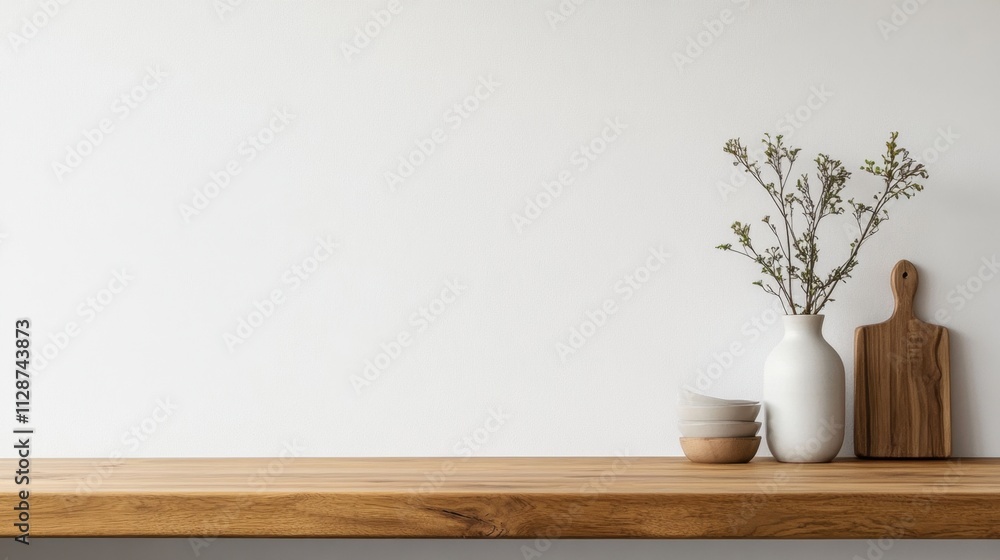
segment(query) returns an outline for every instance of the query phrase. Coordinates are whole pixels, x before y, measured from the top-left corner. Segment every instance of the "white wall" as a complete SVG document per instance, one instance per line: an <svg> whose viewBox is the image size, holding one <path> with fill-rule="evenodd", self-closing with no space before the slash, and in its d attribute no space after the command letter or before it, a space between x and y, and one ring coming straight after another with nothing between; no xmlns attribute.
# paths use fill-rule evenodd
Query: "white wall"
<svg viewBox="0 0 1000 560"><path fill-rule="evenodd" d="M854 327L883 320L891 311L888 270L902 257L921 268L918 312L930 320L942 309L952 333L955 455L1000 455L994 397L1000 388L996 326L1000 281L973 279L998 254L996 177L989 166L1000 146L996 100L1000 5L990 2L669 2L584 2L562 21L553 22L558 1L408 2L383 26L370 22L388 2L245 2L220 16L213 2L124 3L78 0L43 18L39 0L2 3L6 47L0 49L0 204L1 324L30 316L36 348L55 357L35 364L33 418L38 456L273 456L289 445L310 456L457 455L679 455L674 405L678 387L710 371L709 391L723 396L760 398L762 362L780 335L771 301L753 287L754 267L711 248L729 239L728 223L757 219L768 211L761 190L735 183L722 144L735 135L753 143L764 131L781 132L810 159L821 150L854 167L879 153L890 129L927 162L931 175L924 194L892 208L892 218L863 254L857 273L827 310L826 335L846 360L850 384ZM579 351L562 361L556 346L608 297L619 309ZM559 176L572 181L539 217L519 231L511 217ZM412 343L360 394L351 382L400 333ZM277 289L282 297L270 316L231 352L224 337ZM615 284L642 265L652 249L669 253L662 268L628 299ZM393 189L385 177L421 142L435 150ZM602 133L615 138L585 169L577 149ZM327 255L317 238L338 247L298 284L290 276L314 254ZM500 428L473 445L466 444L497 410L506 418ZM197 200L213 174L233 175L215 198ZM353 54L344 53L367 23L379 32ZM848 190L861 194L878 186L858 171ZM434 303L449 281L462 285L453 303ZM698 35L708 43L685 64L676 62ZM839 224L823 233L831 247L848 243ZM77 163L67 151L102 137ZM970 300L954 291L961 284L977 289ZM435 321L422 323L418 313L430 305ZM737 357L724 355L734 343L746 350ZM44 22L33 34L22 17ZM193 215L181 206L206 202ZM271 142L254 149L248 136ZM455 112L463 100L476 110Z"/></svg>

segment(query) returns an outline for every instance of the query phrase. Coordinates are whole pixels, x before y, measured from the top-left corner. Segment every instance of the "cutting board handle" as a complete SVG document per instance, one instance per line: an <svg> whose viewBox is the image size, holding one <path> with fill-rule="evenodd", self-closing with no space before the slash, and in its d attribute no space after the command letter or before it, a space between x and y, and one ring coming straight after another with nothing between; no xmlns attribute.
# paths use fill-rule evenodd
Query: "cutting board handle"
<svg viewBox="0 0 1000 560"><path fill-rule="evenodd" d="M918 284L918 276L916 268L912 263L906 260L900 260L894 267L892 271L891 285L895 301L895 308L893 314L893 318L899 318L906 319L915 318L913 308L915 295Z"/></svg>

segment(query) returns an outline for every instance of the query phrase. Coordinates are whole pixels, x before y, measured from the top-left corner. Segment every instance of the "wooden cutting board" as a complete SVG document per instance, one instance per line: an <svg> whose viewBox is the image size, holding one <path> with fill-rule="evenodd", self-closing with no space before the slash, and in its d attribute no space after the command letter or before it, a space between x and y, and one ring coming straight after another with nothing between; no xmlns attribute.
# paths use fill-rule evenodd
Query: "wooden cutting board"
<svg viewBox="0 0 1000 560"><path fill-rule="evenodd" d="M918 283L917 269L909 261L902 260L893 267L891 283L896 305L893 315L883 323L859 327L856 331L855 390L855 455L866 458L948 458L951 452L950 362L948 329L927 323L916 318L913 311L913 302Z"/></svg>

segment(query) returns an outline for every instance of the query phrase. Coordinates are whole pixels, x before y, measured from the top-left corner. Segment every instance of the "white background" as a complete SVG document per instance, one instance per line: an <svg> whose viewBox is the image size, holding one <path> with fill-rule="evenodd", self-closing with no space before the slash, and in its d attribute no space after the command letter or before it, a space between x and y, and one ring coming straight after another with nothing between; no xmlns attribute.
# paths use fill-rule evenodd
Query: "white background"
<svg viewBox="0 0 1000 560"><path fill-rule="evenodd" d="M762 363L782 332L772 301L754 287L755 267L712 247L731 240L728 225L769 214L764 193L735 174L721 146L732 136L754 145L764 132L780 133L803 150L798 172L810 171L817 151L828 153L852 169L881 153L890 130L929 167L926 192L891 207L891 219L862 254L860 267L826 310L825 334L846 361L851 419L854 329L890 315L889 269L905 257L921 270L917 312L952 329L954 450L957 456L1000 456L995 397L1000 387L996 330L1000 283L982 262L997 259L997 112L1000 4L986 1L918 4L885 2L582 2L557 21L559 1L413 2L377 24L386 1L246 2L222 14L211 1L131 4L79 0L45 13L38 0L3 2L0 59L0 294L0 324L30 316L35 349L52 357L34 373L32 419L37 457L274 456L290 446L309 456L679 455L674 402L685 383L728 398L760 398ZM596 558L624 550L637 557L690 549L691 543L614 543L595 549L564 542L551 553ZM430 555L520 557L519 543L472 546L424 542L415 549ZM565 361L557 347L610 297L618 310ZM573 181L525 228L511 219L562 173ZM443 139L394 190L385 175L434 134ZM275 289L283 301L238 345L225 341ZM195 216L182 212L233 159L241 169ZM637 271L656 248L670 255L629 298L615 284ZM411 340L379 375L359 386L364 367L403 332ZM625 127L584 170L576 151L603 133L608 119ZM289 277L315 252L319 237L339 246L296 287ZM849 232L833 220L821 236L831 264L846 251ZM232 540L212 548L213 557L265 557L272 544L251 550ZM288 544L302 553L366 552L364 543ZM788 552L790 545L718 545L719 554ZM877 181L857 171L846 192L861 199L878 189ZM864 542L824 543L831 559L866 553ZM166 557L189 556L188 544L166 541L153 547ZM240 143L257 134L269 142L251 161ZM452 303L434 303L448 281L465 286ZM281 131L264 131L276 110L293 116ZM436 319L423 330L412 315L433 304ZM398 554L411 547L372 543L371 553ZM90 150L86 144L106 118L112 127ZM139 550L97 541L85 550ZM493 413L504 417L498 430L482 431ZM123 269L131 279L124 287L112 278ZM476 108L456 118L454 104ZM956 542L956 551L988 546Z"/></svg>

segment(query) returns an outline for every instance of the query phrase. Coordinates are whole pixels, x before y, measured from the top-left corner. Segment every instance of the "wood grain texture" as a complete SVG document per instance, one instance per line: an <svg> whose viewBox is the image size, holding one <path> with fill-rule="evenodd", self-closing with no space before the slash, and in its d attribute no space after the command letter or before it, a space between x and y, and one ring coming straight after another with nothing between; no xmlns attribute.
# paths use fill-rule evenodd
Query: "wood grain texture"
<svg viewBox="0 0 1000 560"><path fill-rule="evenodd" d="M589 538L880 538L886 536L932 538L1000 538L1000 459L956 459L944 461L837 461L827 464L787 464L759 459L743 465L695 464L680 458L436 458L128 459L115 465L106 460L68 459L34 459L31 470L31 537L328 537ZM10 476L0 480L0 494L8 514L17 489ZM11 536L14 529L6 519L0 525L0 535ZM14 460L1 460L0 468L13 473Z"/></svg>
<svg viewBox="0 0 1000 560"><path fill-rule="evenodd" d="M947 328L922 322L914 315L913 300L918 284L917 270L910 262L902 260L892 270L891 284L895 300L895 309L890 319L883 323L860 327L855 332L855 454L860 457L875 458L945 458L951 456L951 418L949 334Z"/></svg>

